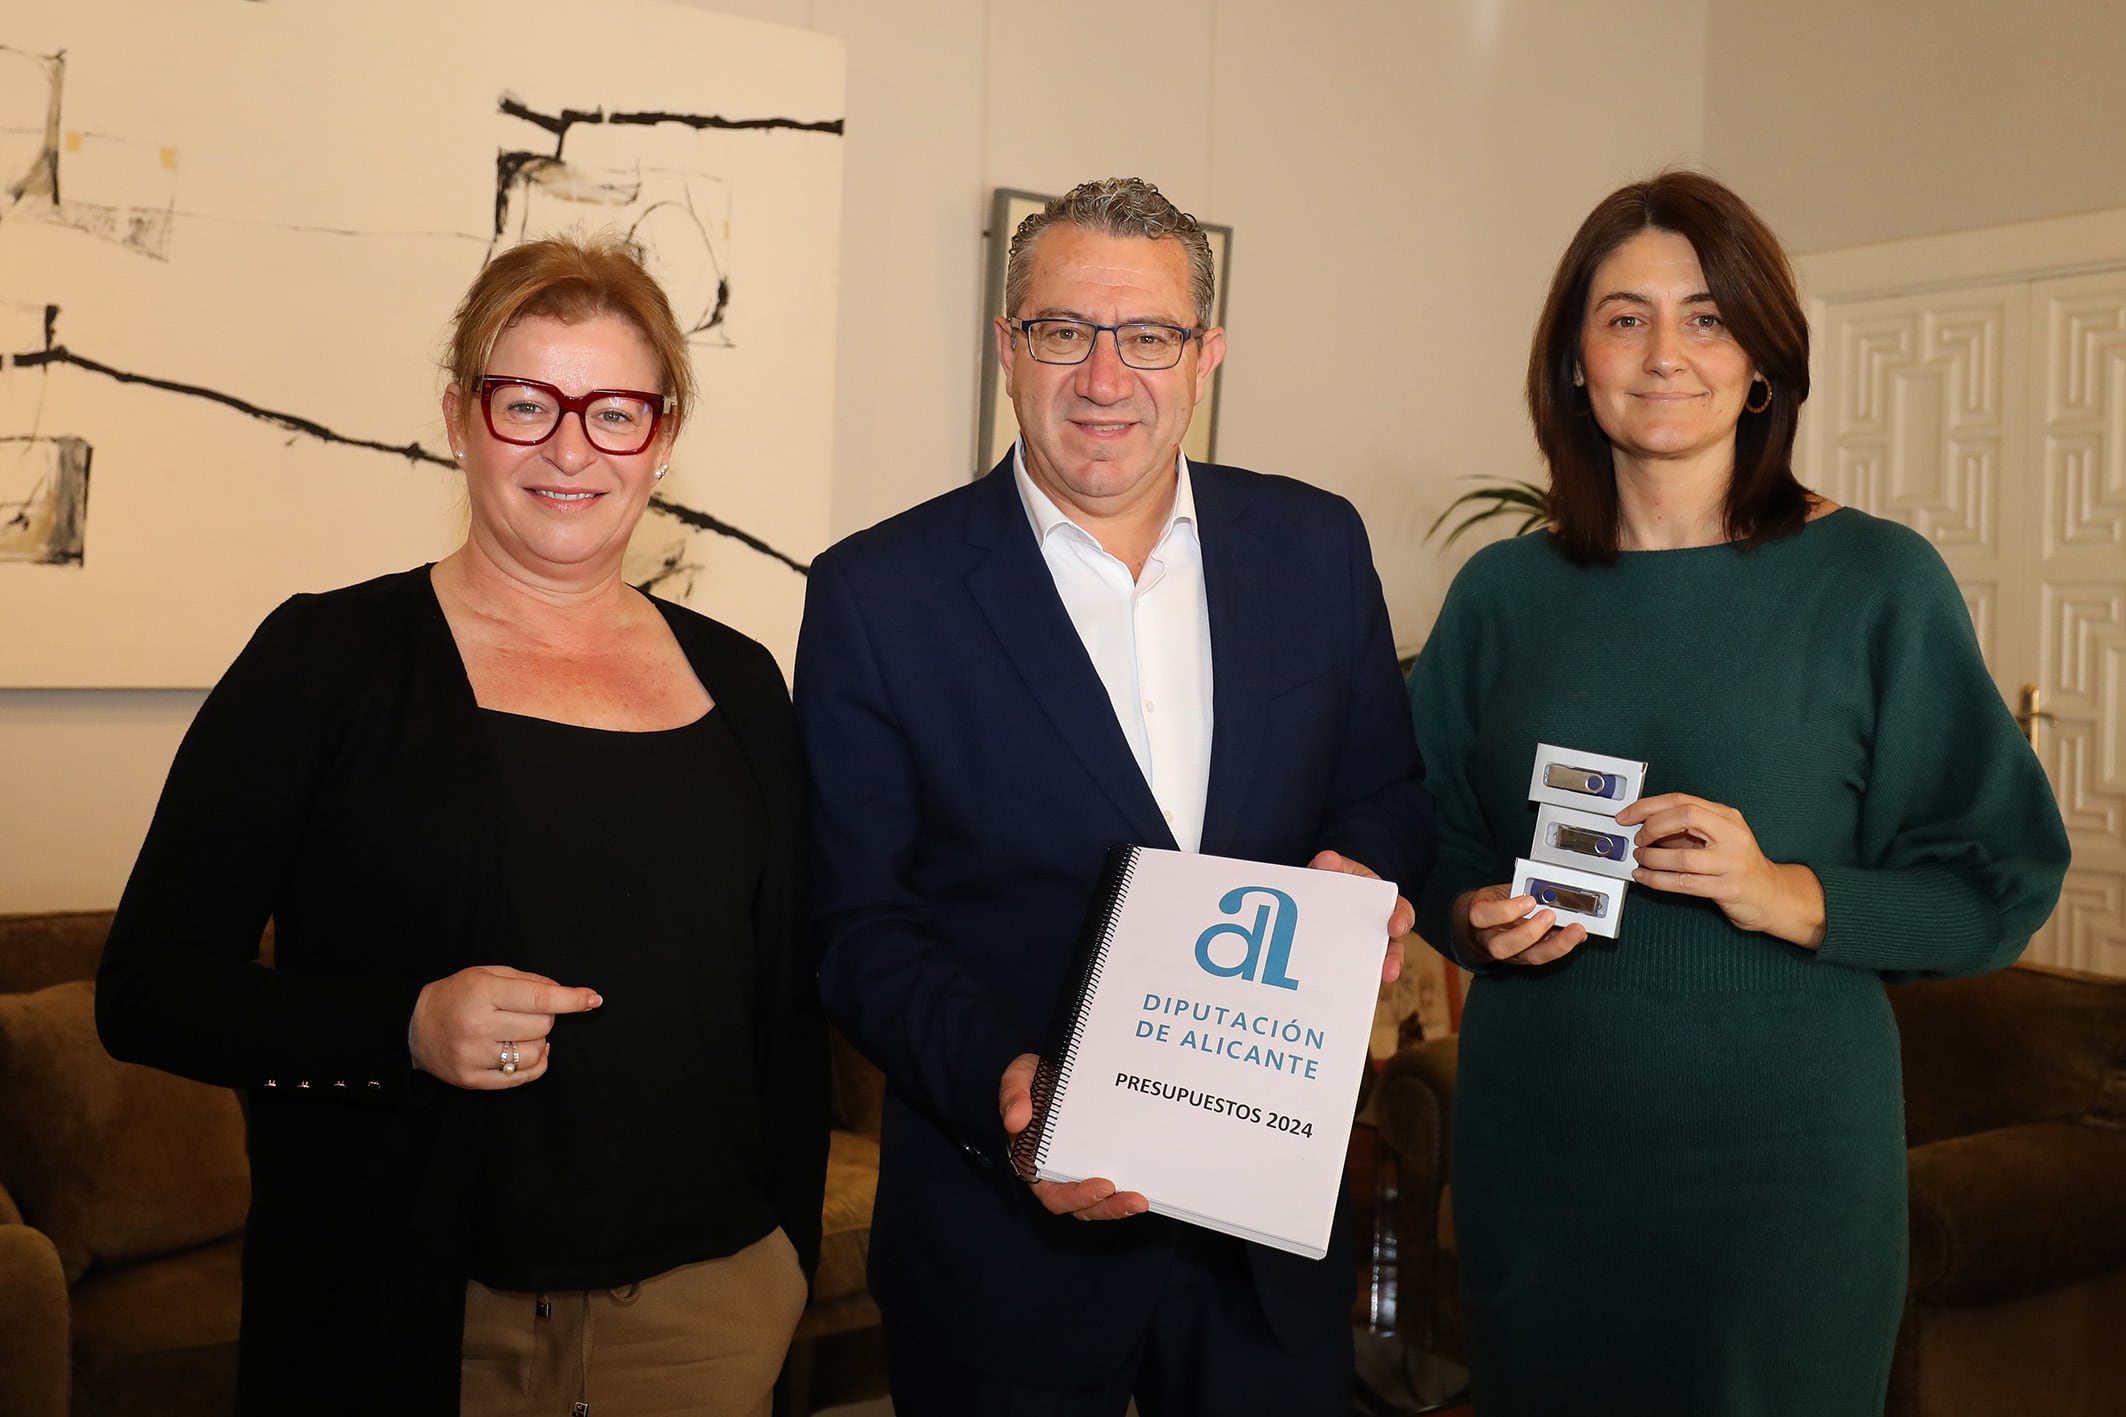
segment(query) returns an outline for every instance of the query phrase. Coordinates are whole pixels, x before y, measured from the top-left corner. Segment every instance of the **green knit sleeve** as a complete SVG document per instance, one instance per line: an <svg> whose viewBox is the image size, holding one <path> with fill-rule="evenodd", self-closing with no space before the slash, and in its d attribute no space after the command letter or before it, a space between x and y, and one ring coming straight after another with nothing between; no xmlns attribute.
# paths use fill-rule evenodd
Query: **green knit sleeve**
<svg viewBox="0 0 2126 1417"><path fill-rule="evenodd" d="M1483 956L1467 957L1454 944L1451 909L1458 895L1500 881L1469 772L1478 727L1476 706L1483 701L1483 682L1491 671L1482 652L1486 574L1485 559L1481 555L1465 566L1452 584L1436 622L1412 670L1408 684L1413 720L1428 785L1438 804L1439 855L1423 889L1414 900L1417 933L1436 950L1467 969L1479 970L1496 966Z"/></svg>
<svg viewBox="0 0 2126 1417"><path fill-rule="evenodd" d="M2012 964L2055 905L2070 854L2063 823L2047 778L2002 701L1981 656L1961 594L1932 545L1901 529L1869 576L1880 591L1869 627L1868 662L1874 706L1873 731L1854 865L1812 866L1824 887L1827 926L1820 953L1824 960L1904 976L1956 976Z"/></svg>

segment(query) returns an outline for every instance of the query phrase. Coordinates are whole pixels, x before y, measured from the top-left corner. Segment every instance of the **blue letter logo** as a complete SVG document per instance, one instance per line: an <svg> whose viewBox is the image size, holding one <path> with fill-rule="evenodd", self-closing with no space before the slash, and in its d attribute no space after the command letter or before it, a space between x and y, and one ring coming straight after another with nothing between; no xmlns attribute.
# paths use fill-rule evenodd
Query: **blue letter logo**
<svg viewBox="0 0 2126 1417"><path fill-rule="evenodd" d="M1255 980L1258 963L1262 964L1262 984L1296 991L1298 984L1286 973L1296 925L1297 907L1289 895L1269 887L1239 887L1222 896L1218 905L1225 914L1238 914L1250 893L1270 897L1270 901L1257 904L1252 927L1229 921L1211 926L1199 936L1195 949L1197 961L1206 972L1222 977ZM1214 961L1212 951L1213 939L1229 933L1246 941L1246 950L1237 962L1225 966ZM1261 960L1266 935L1268 942L1267 962Z"/></svg>

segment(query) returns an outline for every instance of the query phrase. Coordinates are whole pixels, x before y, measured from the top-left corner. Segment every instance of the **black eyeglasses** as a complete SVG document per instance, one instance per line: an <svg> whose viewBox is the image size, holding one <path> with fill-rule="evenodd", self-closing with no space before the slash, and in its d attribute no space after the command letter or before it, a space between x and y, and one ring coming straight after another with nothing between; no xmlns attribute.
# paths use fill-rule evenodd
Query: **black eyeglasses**
<svg viewBox="0 0 2126 1417"><path fill-rule="evenodd" d="M632 390L600 389L575 397L546 382L502 376L487 376L480 381L480 401L488 431L499 441L519 446L536 446L553 437L566 413L578 414L591 447L611 455L622 456L642 453L653 441L669 401L661 394Z"/></svg>
<svg viewBox="0 0 2126 1417"><path fill-rule="evenodd" d="M1189 340L1198 336L1200 331L1159 323L1104 325L1068 319L1040 318L1018 320L1030 353L1037 362L1072 366L1087 361L1100 332L1111 332L1122 364L1139 370L1163 370L1177 365Z"/></svg>

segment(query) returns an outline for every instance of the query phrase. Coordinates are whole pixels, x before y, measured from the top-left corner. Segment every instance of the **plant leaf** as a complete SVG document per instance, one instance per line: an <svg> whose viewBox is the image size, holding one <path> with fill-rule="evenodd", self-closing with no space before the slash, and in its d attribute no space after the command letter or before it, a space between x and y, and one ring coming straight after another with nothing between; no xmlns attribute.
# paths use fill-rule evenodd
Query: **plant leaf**
<svg viewBox="0 0 2126 1417"><path fill-rule="evenodd" d="M1450 547L1461 535L1484 522L1500 516L1522 514L1522 520L1514 535L1524 534L1549 519L1548 490L1528 481L1514 480L1486 485L1461 494L1450 501L1425 534L1425 539L1430 541L1460 508L1473 505L1481 507L1452 526L1441 545Z"/></svg>

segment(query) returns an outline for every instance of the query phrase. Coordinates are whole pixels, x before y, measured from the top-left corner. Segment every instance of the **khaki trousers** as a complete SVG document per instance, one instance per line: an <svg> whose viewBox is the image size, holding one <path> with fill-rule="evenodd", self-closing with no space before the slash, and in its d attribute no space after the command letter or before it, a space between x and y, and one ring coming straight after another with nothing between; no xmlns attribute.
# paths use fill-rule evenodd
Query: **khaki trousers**
<svg viewBox="0 0 2126 1417"><path fill-rule="evenodd" d="M732 1256L683 1266L618 1290L534 1294L497 1290L475 1281L468 1284L463 1345L461 1412L466 1417L762 1417L769 1417L774 1384L805 1301L806 1288L793 1247L780 1229Z"/></svg>

